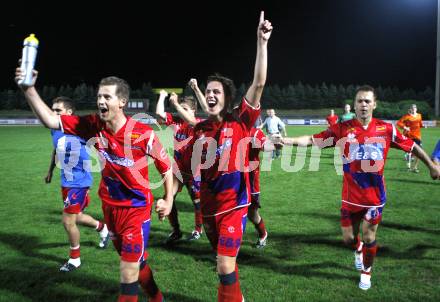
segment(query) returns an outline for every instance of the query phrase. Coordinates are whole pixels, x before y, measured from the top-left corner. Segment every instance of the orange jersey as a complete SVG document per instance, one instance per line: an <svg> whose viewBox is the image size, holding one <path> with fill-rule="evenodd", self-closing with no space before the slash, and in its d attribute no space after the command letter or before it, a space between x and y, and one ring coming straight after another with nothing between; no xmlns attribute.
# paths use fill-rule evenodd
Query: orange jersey
<svg viewBox="0 0 440 302"><path fill-rule="evenodd" d="M411 130L407 131L404 131L404 135L405 135L410 138L414 138L420 140L421 140L421 130L420 132L421 127L423 127L421 114L417 113L416 116L414 116L410 114L406 114L397 122L397 126L403 129L405 127L407 127Z"/></svg>

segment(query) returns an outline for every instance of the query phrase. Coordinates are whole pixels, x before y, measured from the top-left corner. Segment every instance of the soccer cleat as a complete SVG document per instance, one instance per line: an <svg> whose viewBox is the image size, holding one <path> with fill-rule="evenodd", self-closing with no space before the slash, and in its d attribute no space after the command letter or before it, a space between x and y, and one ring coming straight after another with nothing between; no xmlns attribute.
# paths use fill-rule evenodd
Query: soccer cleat
<svg viewBox="0 0 440 302"><path fill-rule="evenodd" d="M175 230L170 233L165 241L165 244L172 244L181 239L183 235L181 231L179 230Z"/></svg>
<svg viewBox="0 0 440 302"><path fill-rule="evenodd" d="M419 173L419 169L415 168L412 170L414 173Z"/></svg>
<svg viewBox="0 0 440 302"><path fill-rule="evenodd" d="M356 251L354 252L355 258L355 267L358 271L362 271L363 269L363 255L362 251L360 252Z"/></svg>
<svg viewBox="0 0 440 302"><path fill-rule="evenodd" d="M371 286L371 277L370 273L366 273L365 271L362 271L359 284L359 288L363 290L368 290Z"/></svg>
<svg viewBox="0 0 440 302"><path fill-rule="evenodd" d="M265 236L262 238L258 238L256 243L255 246L255 247L260 249L265 247L267 243L267 239L268 233L266 232Z"/></svg>
<svg viewBox="0 0 440 302"><path fill-rule="evenodd" d="M76 266L70 262L68 260L66 263L61 266L59 270L61 271L59 272L70 272L78 268L81 265Z"/></svg>
<svg viewBox="0 0 440 302"><path fill-rule="evenodd" d="M189 241L197 240L200 239L201 235L201 233L195 230L191 233L191 235L186 239Z"/></svg>
<svg viewBox="0 0 440 302"><path fill-rule="evenodd" d="M103 228L99 233L100 238L99 247L101 248L105 248L108 246L110 237L110 232L109 232L107 227L105 223Z"/></svg>

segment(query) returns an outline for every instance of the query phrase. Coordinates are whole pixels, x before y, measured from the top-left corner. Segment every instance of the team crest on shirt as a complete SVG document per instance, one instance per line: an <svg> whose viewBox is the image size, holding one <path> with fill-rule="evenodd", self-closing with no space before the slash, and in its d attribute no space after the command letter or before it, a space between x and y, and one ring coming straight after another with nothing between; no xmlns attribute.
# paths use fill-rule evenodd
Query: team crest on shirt
<svg viewBox="0 0 440 302"><path fill-rule="evenodd" d="M234 233L235 232L235 228L233 226L229 226L228 228L228 232L230 233Z"/></svg>
<svg viewBox="0 0 440 302"><path fill-rule="evenodd" d="M142 134L136 133L131 133L131 139L138 139L141 135Z"/></svg>
<svg viewBox="0 0 440 302"><path fill-rule="evenodd" d="M348 133L347 137L350 141L355 139L356 136L355 133Z"/></svg>

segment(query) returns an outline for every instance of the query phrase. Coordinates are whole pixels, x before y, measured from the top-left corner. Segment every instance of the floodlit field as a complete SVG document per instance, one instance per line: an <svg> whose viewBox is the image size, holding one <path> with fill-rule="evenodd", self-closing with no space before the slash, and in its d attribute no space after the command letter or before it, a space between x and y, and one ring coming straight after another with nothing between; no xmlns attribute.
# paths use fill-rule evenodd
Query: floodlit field
<svg viewBox="0 0 440 302"><path fill-rule="evenodd" d="M372 288L365 293L358 288L359 274L354 268L352 252L342 244L339 226L340 193L342 176L336 173L333 161L333 149L323 150L318 171L309 171L310 151L303 168L296 172L286 172L281 167L281 159L273 160L270 170L261 173L261 212L269 232L268 243L265 249L259 250L253 247L256 237L252 223L248 223L238 261L242 288L246 301L440 301L440 182L431 181L427 168L421 165L420 174L407 172L402 151L390 150L385 173L388 190L388 201L378 233L378 254L373 268ZM59 169L55 173L52 184L46 185L44 179L48 169L51 150L51 138L48 130L41 127L0 127L1 196L0 227L0 301L116 301L119 290L119 259L111 244L107 250L98 250L98 234L89 228L81 228L81 268L71 273L63 274L58 272L59 266L68 258L68 243L61 221L62 204L59 185ZM171 228L166 221L162 223L153 215L149 249L151 266L155 273L155 278L167 301L188 302L216 301L218 278L215 269L215 257L205 236L195 242L182 242L169 249L162 244ZM193 208L187 193L183 191L176 199L182 227L188 236L193 226ZM440 128L422 130L424 147L430 154L440 136ZM96 193L100 176L96 172L91 204L86 212L102 219L101 204ZM315 133L324 128L318 127L289 127L289 136ZM282 160L295 162L296 147L291 155ZM151 168L152 179L157 179L157 173ZM155 190L155 195L160 196L163 192ZM144 295L139 301L147 301Z"/></svg>

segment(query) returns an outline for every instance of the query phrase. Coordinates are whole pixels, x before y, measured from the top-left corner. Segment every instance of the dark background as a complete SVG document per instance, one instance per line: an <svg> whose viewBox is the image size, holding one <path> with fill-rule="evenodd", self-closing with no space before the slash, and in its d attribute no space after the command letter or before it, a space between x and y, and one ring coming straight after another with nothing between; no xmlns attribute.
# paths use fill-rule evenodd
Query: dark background
<svg viewBox="0 0 440 302"><path fill-rule="evenodd" d="M58 1L53 3L19 2L3 9L0 31L2 44L0 88L14 88L13 72L21 53L23 39L30 33L35 33L40 42L36 67L40 72L38 85L76 85L83 82L94 85L104 76L115 75L126 79L133 88L149 82L154 87L183 87L192 76L204 81L211 72L220 72L240 83L249 83L252 79L256 45L256 31L260 9L264 10L274 29L269 45L268 84L285 85L299 81L314 85L324 82L343 85L368 83L373 85L392 86L421 90L428 86L435 87L437 0L351 0L237 1L110 1L68 2Z"/></svg>

